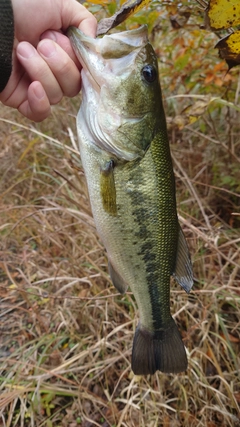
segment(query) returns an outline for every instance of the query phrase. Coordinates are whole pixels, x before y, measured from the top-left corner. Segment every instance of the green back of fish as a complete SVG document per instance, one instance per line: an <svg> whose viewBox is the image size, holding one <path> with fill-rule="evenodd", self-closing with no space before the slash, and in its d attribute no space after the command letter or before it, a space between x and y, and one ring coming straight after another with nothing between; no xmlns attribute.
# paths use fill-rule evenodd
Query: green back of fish
<svg viewBox="0 0 240 427"><path fill-rule="evenodd" d="M123 182L123 174L131 184L132 188L130 192L126 184L125 195L122 190L117 193L117 203L120 197L125 198L125 204L128 208L122 216L122 222L131 222L132 247L133 255L141 266L142 274L142 280L138 283L129 283L136 295L142 287L150 300L151 310L148 314L152 321L152 328L156 330L162 328L170 321L170 276L173 272L176 258L178 234L178 223L176 210L174 177L162 106L160 102L161 114L159 118L159 129L144 157L140 161L130 162L121 168L119 173L116 172L116 181ZM137 248L134 252L134 242Z"/></svg>

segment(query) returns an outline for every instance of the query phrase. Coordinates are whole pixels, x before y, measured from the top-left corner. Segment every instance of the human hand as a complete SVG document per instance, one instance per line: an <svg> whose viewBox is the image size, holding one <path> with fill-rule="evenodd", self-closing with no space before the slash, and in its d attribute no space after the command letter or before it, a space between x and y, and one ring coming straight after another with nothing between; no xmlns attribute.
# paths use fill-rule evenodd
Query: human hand
<svg viewBox="0 0 240 427"><path fill-rule="evenodd" d="M0 100L3 104L18 109L21 114L34 121L41 121L51 114L51 106L59 102L63 96L74 97L79 91L81 86L80 71L81 67L73 51L69 39L62 33L71 25L78 27L88 35L94 37L96 33L97 22L93 15L83 6L75 0L12 0L14 19L15 37L14 41L12 74L5 88L0 94Z"/></svg>

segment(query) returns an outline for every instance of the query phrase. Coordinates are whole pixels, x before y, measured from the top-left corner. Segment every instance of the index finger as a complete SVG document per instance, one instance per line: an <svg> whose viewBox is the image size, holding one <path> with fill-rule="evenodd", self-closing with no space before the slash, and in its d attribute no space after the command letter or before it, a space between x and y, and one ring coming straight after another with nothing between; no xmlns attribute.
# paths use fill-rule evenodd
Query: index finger
<svg viewBox="0 0 240 427"><path fill-rule="evenodd" d="M48 30L42 34L40 38L41 40L45 39L49 39L54 41L55 42L66 52L80 70L82 68L72 48L69 38L60 32L51 30Z"/></svg>

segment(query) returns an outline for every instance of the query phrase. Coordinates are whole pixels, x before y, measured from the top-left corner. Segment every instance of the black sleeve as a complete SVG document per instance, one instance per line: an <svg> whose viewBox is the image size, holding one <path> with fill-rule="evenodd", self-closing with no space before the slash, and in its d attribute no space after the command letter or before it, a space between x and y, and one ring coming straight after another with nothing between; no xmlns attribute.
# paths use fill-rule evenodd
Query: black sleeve
<svg viewBox="0 0 240 427"><path fill-rule="evenodd" d="M11 0L0 0L0 93L4 89L10 77L12 69L12 54L14 38L14 27L13 12Z"/></svg>

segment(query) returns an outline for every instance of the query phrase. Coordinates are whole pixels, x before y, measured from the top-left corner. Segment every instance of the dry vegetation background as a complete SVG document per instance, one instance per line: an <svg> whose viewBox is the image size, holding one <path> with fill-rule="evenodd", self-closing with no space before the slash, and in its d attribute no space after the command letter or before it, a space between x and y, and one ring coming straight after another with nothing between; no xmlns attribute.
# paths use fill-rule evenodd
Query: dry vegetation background
<svg viewBox="0 0 240 427"><path fill-rule="evenodd" d="M169 17L177 11L171 6L153 7L128 20L127 29L148 21L151 33L150 38L159 57L160 71L176 179L179 217L191 249L196 282L189 296L173 282L171 292L172 310L188 350L189 366L187 372L177 375L165 375L159 372L152 377L137 377L132 374L130 364L132 340L137 321L137 308L131 291L121 297L114 289L108 276L106 255L94 227L77 147L75 119L81 99L65 100L53 109L52 116L40 124L31 123L12 110L0 106L0 331L0 426L9 427L88 427L92 426L111 427L194 427L239 426L240 383L239 370L240 328L240 136L240 67L226 75L227 68L214 49L217 36L198 28L204 16L193 0L190 20L177 30L172 27ZM99 17L112 14L117 4L106 2L104 7L90 3L91 10Z"/></svg>

